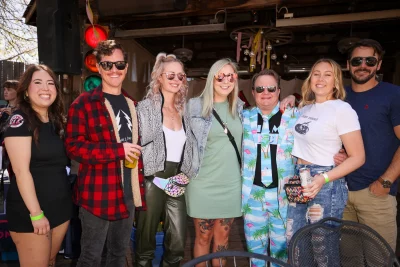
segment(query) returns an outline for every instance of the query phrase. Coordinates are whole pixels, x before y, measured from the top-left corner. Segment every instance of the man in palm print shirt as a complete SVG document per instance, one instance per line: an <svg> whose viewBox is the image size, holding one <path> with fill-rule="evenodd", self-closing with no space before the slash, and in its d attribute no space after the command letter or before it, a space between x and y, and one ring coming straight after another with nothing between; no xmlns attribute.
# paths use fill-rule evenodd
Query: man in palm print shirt
<svg viewBox="0 0 400 267"><path fill-rule="evenodd" d="M286 227L286 219L288 202L283 187L286 181L294 175L294 162L291 156L293 145L293 127L297 119L298 112L296 108L288 108L282 113L279 108L280 79L277 73L272 70L266 69L255 75L252 80L252 92L257 106L243 112L243 125L244 129L243 150L244 166L243 164L242 204L245 226L245 234L248 250L255 253L266 254L283 261L287 260L285 231ZM265 266L265 262L260 260L252 259L252 266Z"/></svg>

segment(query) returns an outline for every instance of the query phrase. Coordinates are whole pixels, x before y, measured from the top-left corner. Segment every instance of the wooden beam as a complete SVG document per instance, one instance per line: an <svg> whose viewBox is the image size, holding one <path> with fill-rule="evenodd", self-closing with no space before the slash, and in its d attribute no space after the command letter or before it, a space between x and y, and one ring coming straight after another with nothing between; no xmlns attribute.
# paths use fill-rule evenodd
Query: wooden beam
<svg viewBox="0 0 400 267"><path fill-rule="evenodd" d="M25 24L29 24L33 14L36 12L36 1L34 1L32 5L33 6L30 6L28 11L25 17Z"/></svg>
<svg viewBox="0 0 400 267"><path fill-rule="evenodd" d="M355 13L332 15L320 16L308 17L285 19L280 19L276 20L276 27L286 27L309 26L318 25L322 24L341 23L361 21L393 19L400 18L400 9L395 9L391 10L377 11L367 12Z"/></svg>
<svg viewBox="0 0 400 267"><path fill-rule="evenodd" d="M116 38L128 38L126 37L135 38L155 37L164 36L182 35L197 34L215 32L219 32L226 31L226 23L220 23L218 24L192 25L188 26L167 27L163 28L151 28L147 29L127 30L116 30L115 35Z"/></svg>

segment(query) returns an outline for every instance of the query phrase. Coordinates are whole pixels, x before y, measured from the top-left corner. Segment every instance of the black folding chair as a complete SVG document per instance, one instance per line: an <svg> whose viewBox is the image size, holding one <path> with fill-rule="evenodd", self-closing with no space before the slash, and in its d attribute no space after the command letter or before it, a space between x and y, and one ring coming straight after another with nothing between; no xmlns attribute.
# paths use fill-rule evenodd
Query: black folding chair
<svg viewBox="0 0 400 267"><path fill-rule="evenodd" d="M290 242L288 255L290 264L295 267L312 267L316 266L339 267L385 267L400 266L399 262L389 244L375 231L366 225L350 221L341 220L329 217L322 220L317 223L306 226L302 228L294 234Z"/></svg>
<svg viewBox="0 0 400 267"><path fill-rule="evenodd" d="M208 263L213 259L219 259L220 265L221 267L222 265L222 258L233 257L233 265L229 263L229 267L233 266L236 267L240 267L237 263L237 258L246 257L244 258L249 258L248 261L249 262L251 257L252 258L263 260L267 263L273 263L277 265L278 266L286 267L290 267L290 265L286 263L268 256L260 254L253 253L242 251L220 251L222 252L218 252L209 254L193 259L190 261L182 265L182 267L193 267L197 264L204 262L206 262L207 267L208 266L212 266Z"/></svg>

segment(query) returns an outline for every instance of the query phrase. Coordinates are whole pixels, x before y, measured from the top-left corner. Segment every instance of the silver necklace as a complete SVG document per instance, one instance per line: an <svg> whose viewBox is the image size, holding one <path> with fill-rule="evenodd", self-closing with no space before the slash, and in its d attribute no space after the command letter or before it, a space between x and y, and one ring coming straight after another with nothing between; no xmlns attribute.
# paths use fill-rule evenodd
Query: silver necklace
<svg viewBox="0 0 400 267"><path fill-rule="evenodd" d="M169 114L168 118L169 116L173 122L174 121L176 116L175 113L176 112L171 111L170 108L166 107L163 107L163 109L167 110Z"/></svg>

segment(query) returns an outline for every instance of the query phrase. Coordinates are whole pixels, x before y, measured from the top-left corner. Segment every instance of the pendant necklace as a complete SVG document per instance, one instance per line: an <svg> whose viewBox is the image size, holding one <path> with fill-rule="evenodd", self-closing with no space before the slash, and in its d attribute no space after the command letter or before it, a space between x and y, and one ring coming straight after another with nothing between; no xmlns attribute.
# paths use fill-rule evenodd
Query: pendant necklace
<svg viewBox="0 0 400 267"><path fill-rule="evenodd" d="M227 134L228 132L227 123L228 125L227 120L227 116L229 111L225 113L225 121L222 121L224 128L224 133ZM214 108L217 112L219 116L220 114L220 110L218 109L214 106ZM225 106L221 107L224 108L224 107Z"/></svg>
<svg viewBox="0 0 400 267"><path fill-rule="evenodd" d="M165 107L162 108L166 110L167 110L169 114L169 118L170 117L172 121L175 121L175 113L171 111L170 110L169 108Z"/></svg>

